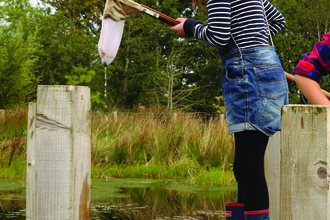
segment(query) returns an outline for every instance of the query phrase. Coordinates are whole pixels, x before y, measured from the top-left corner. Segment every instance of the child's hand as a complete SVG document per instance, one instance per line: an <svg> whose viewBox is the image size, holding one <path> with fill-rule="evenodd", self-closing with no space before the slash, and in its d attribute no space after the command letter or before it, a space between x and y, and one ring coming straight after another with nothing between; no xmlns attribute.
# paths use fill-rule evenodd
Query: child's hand
<svg viewBox="0 0 330 220"><path fill-rule="evenodd" d="M176 20L181 22L179 24L172 27L171 26L171 30L176 32L180 37L185 38L189 38L189 35L188 37L184 31L183 26L183 25L186 19L187 20L186 18L185 18L177 18Z"/></svg>

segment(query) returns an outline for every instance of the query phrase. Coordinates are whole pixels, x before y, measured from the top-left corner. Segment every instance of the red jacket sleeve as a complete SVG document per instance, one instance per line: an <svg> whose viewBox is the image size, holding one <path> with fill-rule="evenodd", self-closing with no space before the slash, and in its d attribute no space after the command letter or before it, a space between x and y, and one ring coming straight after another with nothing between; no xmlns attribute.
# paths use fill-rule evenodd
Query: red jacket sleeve
<svg viewBox="0 0 330 220"><path fill-rule="evenodd" d="M319 83L322 77L323 74L325 76L330 74L330 33L326 33L323 37L321 42L316 43L312 52L308 53L306 53L303 59L299 61L299 62L294 71L294 73L298 75L302 75L310 78L314 80Z"/></svg>

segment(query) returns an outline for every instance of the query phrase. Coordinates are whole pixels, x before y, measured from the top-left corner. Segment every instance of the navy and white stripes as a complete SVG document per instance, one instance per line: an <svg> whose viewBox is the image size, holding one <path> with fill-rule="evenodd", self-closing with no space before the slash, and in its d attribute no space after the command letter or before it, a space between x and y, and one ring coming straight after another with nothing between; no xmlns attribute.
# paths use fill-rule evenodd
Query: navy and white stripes
<svg viewBox="0 0 330 220"><path fill-rule="evenodd" d="M206 25L191 19L186 20L184 24L184 30L188 36L193 36L201 40L208 45L220 48L226 45L232 35L240 48L248 48L263 45L268 45L268 41L269 37L264 16L263 8L261 4L261 0L208 0L208 24ZM283 28L285 24L285 20L282 14L270 3L266 0L263 0L265 12L266 13L271 35L272 37Z"/></svg>

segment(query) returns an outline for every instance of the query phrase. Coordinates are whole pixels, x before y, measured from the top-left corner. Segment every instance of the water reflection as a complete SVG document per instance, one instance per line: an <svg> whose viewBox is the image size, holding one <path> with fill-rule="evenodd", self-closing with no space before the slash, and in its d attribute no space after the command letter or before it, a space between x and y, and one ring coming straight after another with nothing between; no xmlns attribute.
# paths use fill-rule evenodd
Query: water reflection
<svg viewBox="0 0 330 220"><path fill-rule="evenodd" d="M91 209L90 216L90 220L106 220L111 219L126 220L181 219L214 219L225 220L224 205L227 202L235 201L237 194L234 188L224 188L185 186L178 182L166 180L132 179L110 179L107 181L92 181ZM21 189L3 190L3 181L0 181L0 219L25 219L25 189Z"/></svg>
<svg viewBox="0 0 330 220"><path fill-rule="evenodd" d="M111 219L115 216L118 219L141 219L145 220L158 219L225 219L224 204L230 201L235 201L237 195L234 188L222 188L208 187L184 186L177 182L173 183L166 180L149 180L127 179L125 180L111 180L107 182L101 182L95 185L95 188L104 189L102 190L95 189L95 192L101 192L105 195L110 195L106 198L99 198L94 192L92 187L92 212L98 213L100 219Z"/></svg>
<svg viewBox="0 0 330 220"><path fill-rule="evenodd" d="M21 220L25 219L25 190L23 190L22 185L22 181L0 181L0 219L12 219Z"/></svg>

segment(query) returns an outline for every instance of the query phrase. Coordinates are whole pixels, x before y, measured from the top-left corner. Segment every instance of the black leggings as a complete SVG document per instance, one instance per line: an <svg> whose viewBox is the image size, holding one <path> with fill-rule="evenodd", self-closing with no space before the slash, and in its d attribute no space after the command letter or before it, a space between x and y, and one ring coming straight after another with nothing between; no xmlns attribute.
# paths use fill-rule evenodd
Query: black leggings
<svg viewBox="0 0 330 220"><path fill-rule="evenodd" d="M242 132L234 133L235 141L235 156L233 168L235 177L238 183L238 203L244 203L245 211L251 211L269 209L269 197L267 185L265 177L264 168L264 157L269 138L269 137L262 133L258 131L246 131Z"/></svg>

